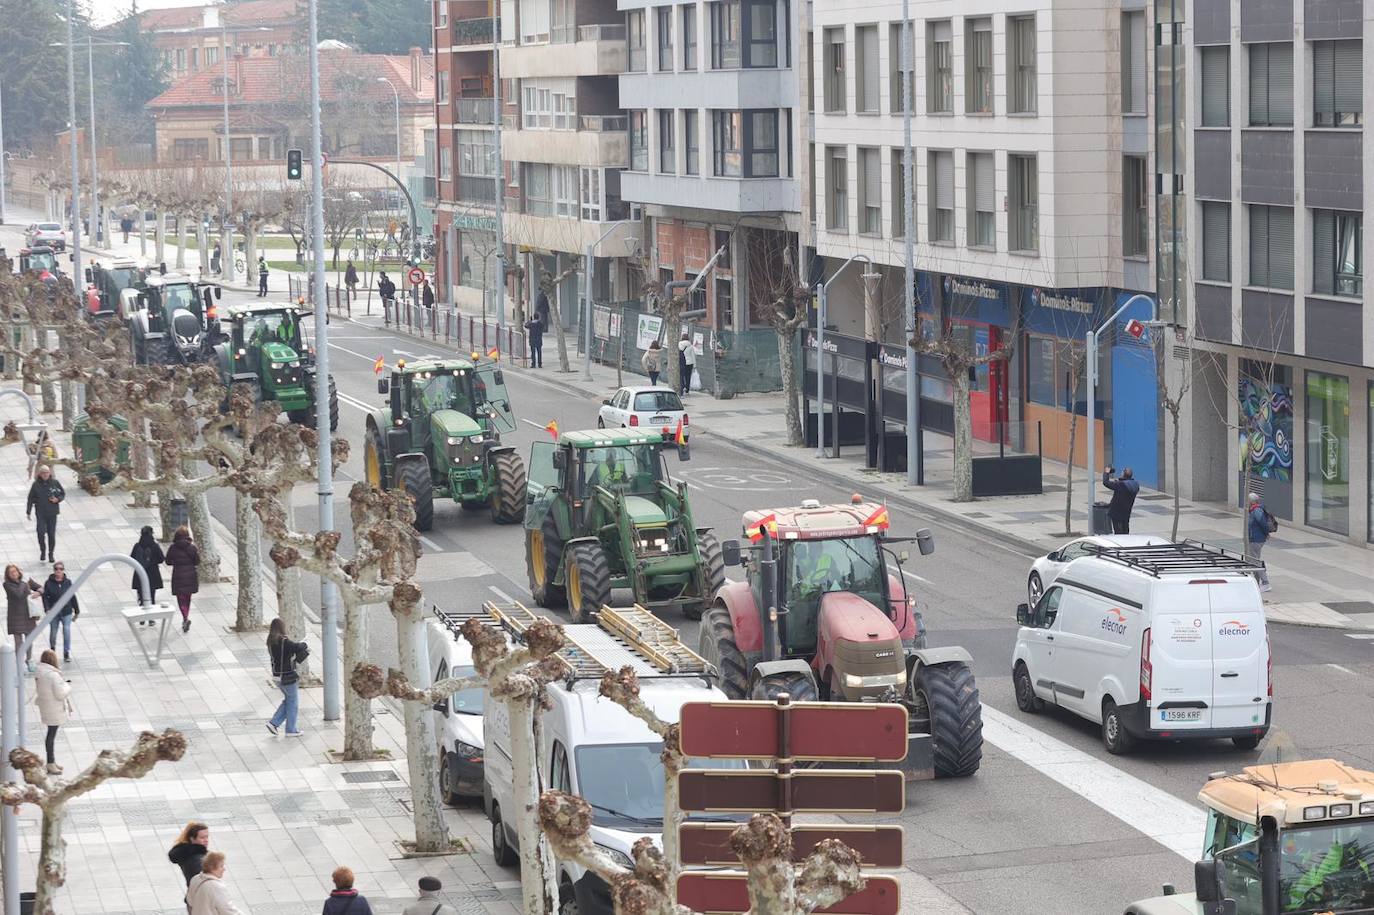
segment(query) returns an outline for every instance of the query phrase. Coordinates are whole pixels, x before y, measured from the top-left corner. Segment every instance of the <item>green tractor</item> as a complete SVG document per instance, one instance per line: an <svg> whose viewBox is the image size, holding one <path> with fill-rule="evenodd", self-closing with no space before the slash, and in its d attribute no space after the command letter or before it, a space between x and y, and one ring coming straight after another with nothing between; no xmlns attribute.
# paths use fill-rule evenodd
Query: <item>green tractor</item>
<svg viewBox="0 0 1374 915"><path fill-rule="evenodd" d="M501 369L495 362L456 360L399 362L387 378L379 379L379 393L390 396L387 406L372 412L366 419L364 467L367 483L385 489L403 488L414 498L415 526L425 532L433 527L435 497L454 499L468 510L488 509L493 522L504 525L521 521L526 506L526 469L513 447L501 445L501 434L514 431L515 422Z"/></svg>
<svg viewBox="0 0 1374 915"><path fill-rule="evenodd" d="M568 607L573 623L589 622L601 608L611 602L613 588L630 588L636 603L652 609L677 605L688 619L699 619L725 578L722 550L714 531L694 526L686 483L671 481L662 452L674 442L657 430L608 429L562 433L556 440L535 442L530 457L530 504L525 516L526 566L534 602L545 608ZM679 445L680 458L689 459L686 445Z"/></svg>
<svg viewBox="0 0 1374 915"><path fill-rule="evenodd" d="M311 314L292 305L262 303L232 307L225 318L230 327L229 338L215 346L214 353L221 378L227 387L240 382L254 388L257 402L276 401L291 421L313 428L316 424L316 402L317 376L314 352L301 326L302 319ZM331 375L328 381L330 432L337 432L339 412L337 388Z"/></svg>

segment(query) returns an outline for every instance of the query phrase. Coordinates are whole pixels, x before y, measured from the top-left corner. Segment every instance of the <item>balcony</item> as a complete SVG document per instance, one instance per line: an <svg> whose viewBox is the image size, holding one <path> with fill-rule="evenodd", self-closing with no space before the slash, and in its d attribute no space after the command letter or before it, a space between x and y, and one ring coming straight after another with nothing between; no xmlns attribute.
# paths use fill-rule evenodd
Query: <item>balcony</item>
<svg viewBox="0 0 1374 915"><path fill-rule="evenodd" d="M594 245L593 257L622 258L637 247L641 234L639 221L611 222L598 222L572 217L551 215L547 216L508 212L505 217L504 232L507 242L543 251L559 251L581 255L589 245ZM613 225L615 230L607 232Z"/></svg>
<svg viewBox="0 0 1374 915"><path fill-rule="evenodd" d="M576 166L622 168L628 164L628 133L622 128L613 130L513 130L502 133L503 155L507 160ZM612 117L586 116L595 121L610 122Z"/></svg>
<svg viewBox="0 0 1374 915"><path fill-rule="evenodd" d="M456 47L475 46L479 47L489 46L493 43L496 32L496 19L492 17L454 20L451 24L452 46Z"/></svg>
<svg viewBox="0 0 1374 915"><path fill-rule="evenodd" d="M494 205L496 197L496 181L495 177L460 175L457 180L457 201L461 203L478 203Z"/></svg>
<svg viewBox="0 0 1374 915"><path fill-rule="evenodd" d="M456 122L460 124L473 124L492 125L495 117L495 100L491 98L456 98L455 103L455 114Z"/></svg>
<svg viewBox="0 0 1374 915"><path fill-rule="evenodd" d="M581 115L579 119L579 130L600 133L606 133L623 132L628 130L628 117L624 115Z"/></svg>
<svg viewBox="0 0 1374 915"><path fill-rule="evenodd" d="M524 78L617 75L626 68L626 40L624 24L601 24L575 27L563 27L552 30L547 43L521 45L507 44L502 46L501 71L502 78Z"/></svg>
<svg viewBox="0 0 1374 915"><path fill-rule="evenodd" d="M794 178L754 178L748 179L666 175L626 171L621 174L621 198L639 203L722 211L736 213L773 212L800 212L800 189Z"/></svg>
<svg viewBox="0 0 1374 915"><path fill-rule="evenodd" d="M619 104L626 109L678 108L701 99L708 99L712 108L729 109L768 108L797 108L800 99L795 70L784 69L709 70L676 73L644 72L625 72L619 76Z"/></svg>

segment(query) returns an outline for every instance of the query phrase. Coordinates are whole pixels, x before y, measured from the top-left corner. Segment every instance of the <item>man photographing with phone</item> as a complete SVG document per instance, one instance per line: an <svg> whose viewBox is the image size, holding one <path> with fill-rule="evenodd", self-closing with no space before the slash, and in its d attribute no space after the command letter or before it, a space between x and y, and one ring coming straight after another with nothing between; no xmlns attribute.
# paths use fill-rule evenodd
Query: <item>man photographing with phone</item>
<svg viewBox="0 0 1374 915"><path fill-rule="evenodd" d="M1132 468L1128 467L1123 469L1119 478L1111 478L1115 467L1109 466L1103 470L1102 484L1114 492L1108 508L1108 516L1111 521L1114 534L1128 534L1131 512L1140 488L1138 482L1134 480Z"/></svg>

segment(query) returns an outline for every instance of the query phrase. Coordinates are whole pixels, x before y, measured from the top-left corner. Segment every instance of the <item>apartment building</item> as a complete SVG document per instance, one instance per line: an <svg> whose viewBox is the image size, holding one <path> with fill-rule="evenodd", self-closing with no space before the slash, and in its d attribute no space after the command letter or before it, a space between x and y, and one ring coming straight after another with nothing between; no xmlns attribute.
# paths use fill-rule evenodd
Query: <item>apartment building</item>
<svg viewBox="0 0 1374 915"><path fill-rule="evenodd" d="M234 2L130 12L137 18L139 29L150 36L161 54L167 75L174 80L222 65L223 57L270 57L304 45L306 25L304 5L295 0L239 0Z"/></svg>
<svg viewBox="0 0 1374 915"><path fill-rule="evenodd" d="M1183 134L1188 141L1179 209L1194 229L1187 236L1188 326L1194 385L1187 454L1193 497L1240 501L1249 489L1262 493L1270 511L1286 522L1362 543L1374 543L1374 316L1365 301L1363 212L1374 203L1364 132L1363 100L1374 88L1364 49L1374 27L1357 0L1193 0L1190 19L1177 12L1182 40L1188 103Z"/></svg>
<svg viewBox="0 0 1374 915"><path fill-rule="evenodd" d="M979 353L1014 344L1012 360L979 369L972 385L975 435L1033 448L1041 432L1046 458L1067 459L1069 417L1085 413L1087 391L1067 385L1074 343L1134 295L1153 291L1150 39L1152 10L1141 0L1102 4L1045 0L933 0L912 4L911 43L905 63L900 1L827 0L814 6L809 45L812 75L806 102L814 122L805 206L827 278L852 254L869 258L880 276L876 306L864 317L862 269L850 268L835 281L828 298L828 323L843 333L900 343L904 338L905 207L903 117L904 95L911 103L915 297L924 334L946 327ZM1153 353L1123 335L1103 346L1095 435L1099 454L1114 454L1148 484L1158 484L1160 468ZM953 392L941 378L924 378L922 397L949 402ZM1080 419L1074 462L1086 460L1086 439ZM1124 317L1147 317L1152 303L1142 299Z"/></svg>
<svg viewBox="0 0 1374 915"><path fill-rule="evenodd" d="M797 251L801 214L802 129L798 62L804 47L799 22L804 10L788 0L715 0L657 5L647 0L619 0L627 37L626 71L619 77L620 101L628 120L629 168L621 177L621 198L642 205L646 237L641 263L657 274L650 281L696 280L716 251L725 248L696 293L693 309L706 313L696 320L727 331L767 325L767 301L778 292L785 250Z"/></svg>

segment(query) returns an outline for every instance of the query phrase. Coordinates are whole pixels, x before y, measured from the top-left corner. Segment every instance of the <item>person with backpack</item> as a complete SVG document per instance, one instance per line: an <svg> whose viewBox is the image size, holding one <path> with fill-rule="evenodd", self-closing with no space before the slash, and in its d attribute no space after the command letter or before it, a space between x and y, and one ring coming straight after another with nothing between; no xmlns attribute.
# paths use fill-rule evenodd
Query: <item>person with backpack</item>
<svg viewBox="0 0 1374 915"><path fill-rule="evenodd" d="M1261 556L1263 547L1271 535L1278 531L1278 523L1272 514L1268 512L1258 494L1251 491L1247 497L1247 534L1245 552L1246 557L1261 564L1255 575L1262 592L1268 592L1271 588L1267 572L1262 566Z"/></svg>
<svg viewBox="0 0 1374 915"><path fill-rule="evenodd" d="M266 727L275 737L283 724L286 728L286 735L290 737L302 736L297 724L299 696L299 675L295 667L310 654L305 642L296 642L288 639L284 622L279 616L270 623L267 645L272 674L283 694L283 698Z"/></svg>

